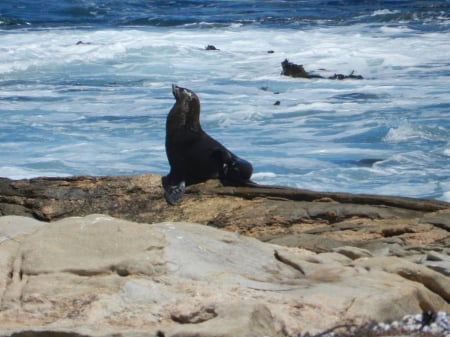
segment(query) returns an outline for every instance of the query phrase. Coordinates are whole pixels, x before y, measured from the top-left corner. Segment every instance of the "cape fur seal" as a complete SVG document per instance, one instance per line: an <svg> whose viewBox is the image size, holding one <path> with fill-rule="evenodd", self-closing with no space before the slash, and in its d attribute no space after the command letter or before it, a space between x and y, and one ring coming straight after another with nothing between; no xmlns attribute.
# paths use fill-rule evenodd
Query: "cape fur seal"
<svg viewBox="0 0 450 337"><path fill-rule="evenodd" d="M222 184L238 186L251 183L250 179L253 170L252 165L234 154L217 141L204 132L200 124L200 102L198 96L191 90L172 85L172 91L176 101L169 113L166 122L166 136L165 145L167 157L170 165L170 173L162 178L165 199L169 205L175 205L184 193L186 186L202 182L213 178L220 179Z"/></svg>

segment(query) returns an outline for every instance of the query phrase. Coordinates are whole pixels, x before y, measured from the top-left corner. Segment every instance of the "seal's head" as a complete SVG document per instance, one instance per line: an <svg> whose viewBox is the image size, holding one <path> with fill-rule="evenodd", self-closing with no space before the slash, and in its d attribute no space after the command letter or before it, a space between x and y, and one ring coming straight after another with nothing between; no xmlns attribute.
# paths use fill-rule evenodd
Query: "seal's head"
<svg viewBox="0 0 450 337"><path fill-rule="evenodd" d="M176 100L174 107L178 107L177 112L179 124L178 122L177 124L193 131L201 131L200 120L200 102L198 96L192 91L188 89L177 86L174 84L172 84L172 92Z"/></svg>

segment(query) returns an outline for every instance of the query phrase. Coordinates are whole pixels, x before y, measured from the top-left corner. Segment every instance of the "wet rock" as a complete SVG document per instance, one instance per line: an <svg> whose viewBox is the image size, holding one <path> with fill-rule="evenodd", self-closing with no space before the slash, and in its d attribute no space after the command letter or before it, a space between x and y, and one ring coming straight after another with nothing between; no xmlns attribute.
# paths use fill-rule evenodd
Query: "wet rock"
<svg viewBox="0 0 450 337"><path fill-rule="evenodd" d="M207 45L205 48L205 50L211 51L211 50L215 51L213 50L220 50L218 49L213 45Z"/></svg>
<svg viewBox="0 0 450 337"><path fill-rule="evenodd" d="M288 61L286 58L281 64L282 66L282 70L281 75L288 76L296 78L305 78L309 79L314 78L325 78L325 77L309 72L304 69L303 65L299 65ZM352 79L359 80L363 79L363 76L354 74L353 70L349 75L339 74L335 74L332 76L328 77L328 79L335 80L339 80Z"/></svg>
<svg viewBox="0 0 450 337"><path fill-rule="evenodd" d="M93 44L89 42L85 42L81 40L80 40L75 44L78 45L90 45Z"/></svg>
<svg viewBox="0 0 450 337"><path fill-rule="evenodd" d="M354 75L354 71L352 71L349 75L337 74L332 75L334 76L329 77L329 79L338 80L352 79L361 80L363 79L363 76L359 75Z"/></svg>
<svg viewBox="0 0 450 337"><path fill-rule="evenodd" d="M294 64L286 59L281 63L282 67L282 70L281 75L299 78L313 78L313 76L317 78L322 78L321 76L315 75L317 76L312 75L306 71L302 65Z"/></svg>
<svg viewBox="0 0 450 337"><path fill-rule="evenodd" d="M357 164L361 166L367 167L371 167L378 162L382 161L384 159L374 158L365 158L357 161Z"/></svg>

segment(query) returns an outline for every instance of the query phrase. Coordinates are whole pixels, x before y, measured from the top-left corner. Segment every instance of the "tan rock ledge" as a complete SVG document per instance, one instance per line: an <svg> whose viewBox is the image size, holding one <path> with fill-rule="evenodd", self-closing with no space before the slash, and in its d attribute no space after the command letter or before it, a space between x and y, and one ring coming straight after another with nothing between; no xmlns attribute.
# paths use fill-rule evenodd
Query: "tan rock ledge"
<svg viewBox="0 0 450 337"><path fill-rule="evenodd" d="M224 187L214 181L189 187L180 204L174 207L167 205L162 196L161 177L149 174L140 176L45 178L15 181L0 177L0 315L0 336L30 337L43 336L155 336L158 330L169 336L293 336L305 332L316 333L346 322L357 323L398 319L407 314L416 314L426 310L449 312L450 266L450 204L440 201L384 196L318 192L273 186L245 187Z"/></svg>
<svg viewBox="0 0 450 337"><path fill-rule="evenodd" d="M352 259L338 252L316 253L306 249L279 246L218 229L196 224L177 222L150 224L129 222L104 215L91 215L84 217L73 217L49 223L16 216L0 217L0 323L0 336L38 336L45 332L63 332L70 336L151 336L162 330L167 336L292 336L301 332L319 332L343 322L361 323L373 320L379 321L394 319L424 310L449 311L449 278L428 268L399 258L366 256Z"/></svg>

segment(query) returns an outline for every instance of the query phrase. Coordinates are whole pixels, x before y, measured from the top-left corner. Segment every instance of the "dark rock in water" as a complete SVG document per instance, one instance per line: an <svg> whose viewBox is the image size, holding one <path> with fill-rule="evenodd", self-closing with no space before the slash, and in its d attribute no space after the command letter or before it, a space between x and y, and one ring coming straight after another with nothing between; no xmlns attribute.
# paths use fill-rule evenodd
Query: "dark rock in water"
<svg viewBox="0 0 450 337"><path fill-rule="evenodd" d="M281 75L294 77L295 78L309 78L307 79L316 78L325 78L325 77L308 72L304 69L303 65L299 65L288 61L286 58L281 64L282 66L282 70ZM362 75L354 75L354 70L348 75L339 74L335 74L327 79L339 80L350 79L363 79Z"/></svg>
<svg viewBox="0 0 450 337"><path fill-rule="evenodd" d="M335 74L332 76L328 78L331 79L340 80L349 79L355 79L360 80L364 78L360 75L354 75L354 71L353 71L348 75L339 74Z"/></svg>
<svg viewBox="0 0 450 337"><path fill-rule="evenodd" d="M76 45L89 45L92 43L88 42L87 43L80 40L80 41L77 42Z"/></svg>
<svg viewBox="0 0 450 337"><path fill-rule="evenodd" d="M268 50L267 52L268 54L272 54L275 52L272 50Z"/></svg>
<svg viewBox="0 0 450 337"><path fill-rule="evenodd" d="M205 49L208 50L221 50L217 48L213 45L207 45Z"/></svg>
<svg viewBox="0 0 450 337"><path fill-rule="evenodd" d="M311 75L304 69L303 65L298 65L288 61L288 59L286 59L281 63L282 67L282 70L281 75L294 77L297 78L311 78Z"/></svg>
<svg viewBox="0 0 450 337"><path fill-rule="evenodd" d="M259 88L260 90L265 91L269 91L269 87L265 86L263 86ZM281 93L279 91L275 91L274 90L273 94L277 95Z"/></svg>
<svg viewBox="0 0 450 337"><path fill-rule="evenodd" d="M376 163L383 160L384 159L372 158L367 158L359 160L358 160L357 164L362 165L360 166L365 166L370 167L374 165Z"/></svg>
<svg viewBox="0 0 450 337"><path fill-rule="evenodd" d="M277 106L281 104L282 103L278 100L273 104Z"/></svg>

